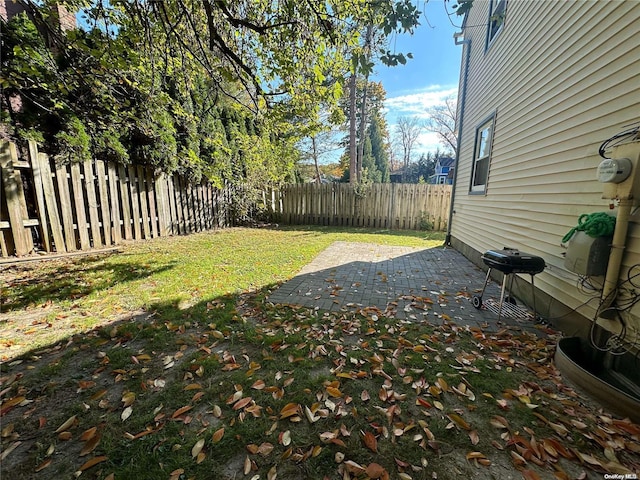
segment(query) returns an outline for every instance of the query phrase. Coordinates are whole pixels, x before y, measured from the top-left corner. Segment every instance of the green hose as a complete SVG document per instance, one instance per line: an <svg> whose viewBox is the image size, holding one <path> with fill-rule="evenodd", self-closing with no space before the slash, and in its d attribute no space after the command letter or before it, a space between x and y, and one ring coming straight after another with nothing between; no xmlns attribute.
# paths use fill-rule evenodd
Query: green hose
<svg viewBox="0 0 640 480"><path fill-rule="evenodd" d="M612 236L615 228L616 218L604 212L597 212L590 214L581 214L578 220L578 225L570 230L562 239L562 243L568 242L572 237L576 231L583 231L588 235L595 238L608 236Z"/></svg>

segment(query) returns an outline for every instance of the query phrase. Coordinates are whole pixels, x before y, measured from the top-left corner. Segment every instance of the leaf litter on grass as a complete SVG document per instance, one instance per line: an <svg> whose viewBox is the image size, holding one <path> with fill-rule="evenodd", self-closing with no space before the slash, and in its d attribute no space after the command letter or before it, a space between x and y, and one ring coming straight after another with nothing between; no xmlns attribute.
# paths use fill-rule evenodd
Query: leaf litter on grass
<svg viewBox="0 0 640 480"><path fill-rule="evenodd" d="M238 478L443 479L459 477L549 479L591 478L592 474L634 474L640 471L640 426L591 406L564 382L552 363L556 334L550 330L540 335L509 329L493 332L458 324L445 314L420 320L391 318L372 306L337 313L265 303L258 294L237 296L231 318L224 318L211 303L211 319L192 318L186 310L184 322L165 322L158 316L130 325L95 331L2 367L0 382L2 429L2 469L7 478L47 478L48 472L63 472L67 477L118 478L135 473L138 478L204 478ZM70 366L45 378L37 372L58 362ZM160 348L148 348L144 340L158 334L166 343ZM409 300L427 310L434 300L424 297ZM434 301L443 302L443 290Z"/></svg>

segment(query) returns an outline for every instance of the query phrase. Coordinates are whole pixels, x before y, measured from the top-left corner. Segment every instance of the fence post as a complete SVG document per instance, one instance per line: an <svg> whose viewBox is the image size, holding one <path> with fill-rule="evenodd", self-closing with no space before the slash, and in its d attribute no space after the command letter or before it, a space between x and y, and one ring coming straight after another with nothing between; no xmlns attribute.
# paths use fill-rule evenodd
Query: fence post
<svg viewBox="0 0 640 480"><path fill-rule="evenodd" d="M76 162L72 162L70 167L71 173L71 180L76 216L76 223L78 235L80 242L80 246L82 250L87 250L91 248L89 236L87 219L86 215L80 168L80 164Z"/></svg>
<svg viewBox="0 0 640 480"><path fill-rule="evenodd" d="M26 213L26 206L20 173L14 169L14 163L17 162L17 151L14 143L8 142L3 142L2 149L0 153L0 165L4 195L7 201L7 205L11 230L13 238L15 251L18 256L29 254L33 249L33 242L29 228L24 226L24 213Z"/></svg>
<svg viewBox="0 0 640 480"><path fill-rule="evenodd" d="M158 210L158 217L159 229L158 234L161 236L168 236L169 223L167 217L168 210L167 205L168 201L166 189L166 176L163 172L154 176L155 192Z"/></svg>
<svg viewBox="0 0 640 480"><path fill-rule="evenodd" d="M93 163L90 159L84 162L84 173L85 185L87 193L87 198L89 210L89 214L91 229L91 235L93 242L93 247L102 247L102 242L98 210L98 204L95 187L95 179L93 167Z"/></svg>
<svg viewBox="0 0 640 480"><path fill-rule="evenodd" d="M58 187L59 201L60 209L62 218L65 241L67 251L77 251L77 243L76 239L72 212L71 199L67 175L67 171L65 166L56 162L55 174Z"/></svg>
<svg viewBox="0 0 640 480"><path fill-rule="evenodd" d="M34 179L34 184L36 196L39 222L41 229L41 233L45 250L48 252L52 252L49 230L49 226L47 220L42 174L38 157L39 153L38 152L37 143L33 140L29 140L28 145L30 161Z"/></svg>

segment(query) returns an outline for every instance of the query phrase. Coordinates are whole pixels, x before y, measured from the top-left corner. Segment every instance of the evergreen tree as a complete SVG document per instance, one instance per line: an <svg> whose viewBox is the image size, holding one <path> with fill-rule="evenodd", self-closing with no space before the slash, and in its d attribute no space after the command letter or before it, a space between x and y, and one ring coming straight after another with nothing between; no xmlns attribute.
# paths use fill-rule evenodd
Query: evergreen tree
<svg viewBox="0 0 640 480"><path fill-rule="evenodd" d="M371 154L374 158L376 170L380 173L380 183L388 183L390 180L390 172L389 153L388 146L385 140L386 123L379 113L372 116L368 134L369 141L371 149Z"/></svg>

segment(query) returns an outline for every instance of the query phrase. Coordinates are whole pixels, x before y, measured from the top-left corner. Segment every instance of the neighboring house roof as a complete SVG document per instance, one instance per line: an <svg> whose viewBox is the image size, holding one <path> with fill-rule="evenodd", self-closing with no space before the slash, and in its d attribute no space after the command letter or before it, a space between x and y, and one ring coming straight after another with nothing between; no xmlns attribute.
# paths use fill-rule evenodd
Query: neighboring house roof
<svg viewBox="0 0 640 480"><path fill-rule="evenodd" d="M438 164L443 167L451 166L455 165L455 160L454 158L446 157L442 157L437 160L437 164Z"/></svg>

